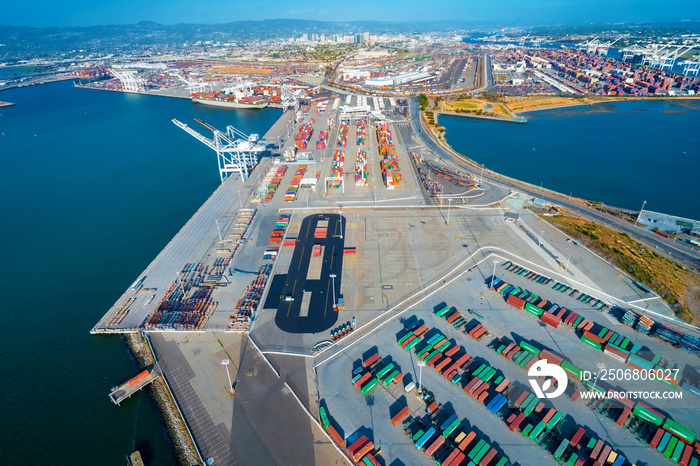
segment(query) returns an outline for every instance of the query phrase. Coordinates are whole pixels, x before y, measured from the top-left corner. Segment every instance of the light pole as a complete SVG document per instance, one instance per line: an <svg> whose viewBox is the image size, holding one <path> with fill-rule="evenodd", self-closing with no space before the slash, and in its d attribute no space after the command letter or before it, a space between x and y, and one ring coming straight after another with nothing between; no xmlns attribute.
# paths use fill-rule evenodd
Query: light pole
<svg viewBox="0 0 700 466"><path fill-rule="evenodd" d="M422 370L425 365L426 365L425 361L419 359L417 362L417 364L419 368L419 381L418 388L419 390L422 389Z"/></svg>
<svg viewBox="0 0 700 466"><path fill-rule="evenodd" d="M642 207L638 216L635 222L634 226L636 226L640 218L645 205L647 201L645 200L643 203Z"/></svg>
<svg viewBox="0 0 700 466"><path fill-rule="evenodd" d="M226 369L229 385L229 392L232 388L232 384L228 367L230 363L230 360L228 359L222 359L220 363L226 367Z"/></svg>
<svg viewBox="0 0 700 466"><path fill-rule="evenodd" d="M492 279L490 287L493 288L493 284L495 279L495 271L496 265L497 265L499 261L494 261L493 271L492 275Z"/></svg>
<svg viewBox="0 0 700 466"><path fill-rule="evenodd" d="M221 238L221 233L218 221L218 220L219 219L215 220L216 225L219 239L219 243L223 243L222 236Z"/></svg>
<svg viewBox="0 0 700 466"><path fill-rule="evenodd" d="M446 224L449 225L450 211L451 206L452 198L448 198L448 214Z"/></svg>
<svg viewBox="0 0 700 466"><path fill-rule="evenodd" d="M334 279L336 278L336 274L331 274L328 276L332 279L333 295L333 300L334 310L336 307L336 297Z"/></svg>
<svg viewBox="0 0 700 466"><path fill-rule="evenodd" d="M541 246L541 243L543 234L543 230L542 229L538 242L538 246Z"/></svg>

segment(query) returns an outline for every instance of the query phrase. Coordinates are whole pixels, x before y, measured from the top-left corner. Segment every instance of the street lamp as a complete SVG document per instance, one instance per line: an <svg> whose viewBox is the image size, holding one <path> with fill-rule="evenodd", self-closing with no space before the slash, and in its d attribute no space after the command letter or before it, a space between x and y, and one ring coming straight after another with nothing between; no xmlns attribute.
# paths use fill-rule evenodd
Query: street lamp
<svg viewBox="0 0 700 466"><path fill-rule="evenodd" d="M335 284L334 279L335 279L337 275L335 274L331 274L328 276L332 279L333 295L333 303L335 309L336 307L336 301Z"/></svg>
<svg viewBox="0 0 700 466"><path fill-rule="evenodd" d="M492 279L490 287L493 288L493 284L495 279L495 271L496 265L497 265L499 261L494 261L493 271L492 275Z"/></svg>
<svg viewBox="0 0 700 466"><path fill-rule="evenodd" d="M228 359L222 359L220 363L226 367L226 369L229 385L229 391L231 390L232 386L232 384L228 367L230 363L230 360Z"/></svg>
<svg viewBox="0 0 700 466"><path fill-rule="evenodd" d="M417 362L417 364L419 368L419 379L418 388L419 390L422 389L422 370L426 363L425 361L419 359Z"/></svg>
<svg viewBox="0 0 700 466"><path fill-rule="evenodd" d="M645 200L643 203L642 207L638 216L635 222L634 226L636 226L640 218L645 205L647 201Z"/></svg>
<svg viewBox="0 0 700 466"><path fill-rule="evenodd" d="M447 220L446 224L449 225L450 211L451 206L452 198L448 198L448 213Z"/></svg>
<svg viewBox="0 0 700 466"><path fill-rule="evenodd" d="M543 230L542 229L538 242L538 246L541 246L541 243L543 234Z"/></svg>
<svg viewBox="0 0 700 466"><path fill-rule="evenodd" d="M222 236L221 238L221 233L218 221L218 219L215 220L215 221L217 229L219 239L219 243L223 243Z"/></svg>

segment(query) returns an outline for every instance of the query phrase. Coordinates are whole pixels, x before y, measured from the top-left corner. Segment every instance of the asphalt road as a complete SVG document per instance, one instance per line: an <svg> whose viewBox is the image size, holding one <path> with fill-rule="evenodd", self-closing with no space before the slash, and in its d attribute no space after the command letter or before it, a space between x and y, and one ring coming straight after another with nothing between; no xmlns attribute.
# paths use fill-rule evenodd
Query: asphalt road
<svg viewBox="0 0 700 466"><path fill-rule="evenodd" d="M342 266L345 228L346 222L345 218L337 214L317 214L305 218L302 223L284 286L281 295L285 297L291 296L294 300L288 301L283 298L279 302L275 322L280 329L289 333L313 333L325 331L333 326L338 321L338 314L334 309L334 292L336 299L339 295L342 276ZM324 245L323 262L319 280L306 280L314 244ZM328 218L327 238L314 238L314 233L319 220ZM304 292L312 292L307 316L300 317L302 303ZM330 274L336 274L335 280L330 278ZM335 291L331 288L335 282Z"/></svg>
<svg viewBox="0 0 700 466"><path fill-rule="evenodd" d="M512 181L502 175L496 176L488 172L484 172L483 176L486 181L492 184L498 185L507 189L516 190L551 203L564 207L571 211L582 214L600 224L610 227L627 234L631 237L678 259L700 270L700 259L690 254L685 250L671 242L649 231L634 226L628 222L584 206L576 202L570 201L565 197L560 197L552 195L520 182ZM435 141L429 134L429 129L421 122L418 98L410 98L411 122L416 133L423 143L436 154L444 159L449 160L455 165L471 171L479 170L481 167L469 162L449 151Z"/></svg>

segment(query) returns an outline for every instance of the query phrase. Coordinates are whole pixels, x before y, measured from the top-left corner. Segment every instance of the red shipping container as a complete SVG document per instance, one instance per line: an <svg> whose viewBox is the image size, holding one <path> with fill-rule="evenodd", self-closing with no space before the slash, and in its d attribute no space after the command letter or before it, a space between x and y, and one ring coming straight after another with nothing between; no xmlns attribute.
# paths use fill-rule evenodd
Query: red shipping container
<svg viewBox="0 0 700 466"><path fill-rule="evenodd" d="M438 448L444 444L445 440L444 436L440 435L439 435L425 451L427 456L431 456L436 452Z"/></svg>
<svg viewBox="0 0 700 466"><path fill-rule="evenodd" d="M514 404L515 409L516 408L520 408L521 405L529 395L529 392L525 391L523 391L519 396Z"/></svg>
<svg viewBox="0 0 700 466"><path fill-rule="evenodd" d="M342 438L332 424L330 425L329 425L327 430L330 435L333 439L340 447L344 447L345 443L344 439Z"/></svg>
<svg viewBox="0 0 700 466"><path fill-rule="evenodd" d="M435 401L434 401L426 408L428 413L432 413L439 406L437 402Z"/></svg>
<svg viewBox="0 0 700 466"><path fill-rule="evenodd" d="M480 384L474 391L473 395L475 398L482 394L483 392L489 388L490 384L486 382Z"/></svg>
<svg viewBox="0 0 700 466"><path fill-rule="evenodd" d="M547 350L541 350L539 354L539 359L545 359L548 363L553 364L560 365L562 362L563 360L564 359Z"/></svg>
<svg viewBox="0 0 700 466"><path fill-rule="evenodd" d="M380 464L376 459L371 453L368 453L365 457L366 459L370 461L370 463L374 466L380 466Z"/></svg>
<svg viewBox="0 0 700 466"><path fill-rule="evenodd" d="M501 354L505 356L505 355L515 347L515 344L513 343L509 343L504 350L501 351Z"/></svg>
<svg viewBox="0 0 700 466"><path fill-rule="evenodd" d="M657 448L659 443L661 440L665 432L663 428L659 427L657 431L649 444L652 448Z"/></svg>
<svg viewBox="0 0 700 466"><path fill-rule="evenodd" d="M451 358L447 357L446 357L435 366L435 368L437 371L441 371L443 369L452 361Z"/></svg>
<svg viewBox="0 0 700 466"><path fill-rule="evenodd" d="M604 443L601 439L598 439L590 455L591 460L596 460L598 457L603 447Z"/></svg>
<svg viewBox="0 0 700 466"><path fill-rule="evenodd" d="M420 336L421 335L427 331L427 326L424 324L423 324L413 331L414 335Z"/></svg>
<svg viewBox="0 0 700 466"><path fill-rule="evenodd" d="M511 424L508 429L512 432L516 432L515 431L526 417L524 413L521 412Z"/></svg>
<svg viewBox="0 0 700 466"><path fill-rule="evenodd" d="M690 461L693 449L690 445L686 445L684 449L680 460L678 464L681 466L688 466L689 462Z"/></svg>
<svg viewBox="0 0 700 466"><path fill-rule="evenodd" d="M557 329L560 323L560 319L550 313L545 311L540 317L540 320L551 326Z"/></svg>
<svg viewBox="0 0 700 466"><path fill-rule="evenodd" d="M491 448L488 452L482 459L479 463L479 466L488 466L493 459L496 455L497 451L493 448Z"/></svg>
<svg viewBox="0 0 700 466"><path fill-rule="evenodd" d="M514 413L510 415L506 421L506 424L509 425L516 419L517 415Z"/></svg>
<svg viewBox="0 0 700 466"><path fill-rule="evenodd" d="M552 417L556 412L556 409L551 407L543 418L542 421L546 425Z"/></svg>
<svg viewBox="0 0 700 466"><path fill-rule="evenodd" d="M500 384L496 387L495 391L498 393L500 393L508 386L509 382L510 381L506 378L507 379L502 380Z"/></svg>
<svg viewBox="0 0 700 466"><path fill-rule="evenodd" d="M397 413L391 420L392 424L395 425L399 423L405 416L409 414L410 411L408 407L406 406Z"/></svg>
<svg viewBox="0 0 700 466"><path fill-rule="evenodd" d="M483 326L471 336L473 336L473 338L478 339L482 337L487 331L487 329Z"/></svg>
<svg viewBox="0 0 700 466"><path fill-rule="evenodd" d="M602 345L604 342L604 340L599 337L598 336L587 331L584 331L582 335L592 340L597 342Z"/></svg>
<svg viewBox="0 0 700 466"><path fill-rule="evenodd" d="M363 457L373 449L374 449L374 444L372 441L368 441L368 442L353 454L352 457L355 462L359 462Z"/></svg>
<svg viewBox="0 0 700 466"><path fill-rule="evenodd" d="M631 409L626 407L624 409L619 417L616 422L619 426L622 426L629 416L631 412Z"/></svg>
<svg viewBox="0 0 700 466"><path fill-rule="evenodd" d="M439 359L443 357L444 356L440 353L439 353L434 356L428 361L427 365L431 367L436 363L437 363Z"/></svg>
<svg viewBox="0 0 700 466"><path fill-rule="evenodd" d="M507 303L514 307L521 310L524 309L525 301L513 295L509 295L507 299L506 300Z"/></svg>
<svg viewBox="0 0 700 466"><path fill-rule="evenodd" d="M455 312L452 314L446 319L448 323L451 323L455 321L461 315L459 312Z"/></svg>
<svg viewBox="0 0 700 466"><path fill-rule="evenodd" d="M367 438L367 437L363 435L350 445L347 450L348 452L351 456L358 451L366 444L371 441Z"/></svg>
<svg viewBox="0 0 700 466"><path fill-rule="evenodd" d="M572 447L576 447L583 437L586 428L580 427L579 428L572 438L569 444Z"/></svg>
<svg viewBox="0 0 700 466"><path fill-rule="evenodd" d="M485 400L489 395L489 394L488 390L484 390L478 397L478 401L482 402L486 401Z"/></svg>
<svg viewBox="0 0 700 466"><path fill-rule="evenodd" d="M459 345L453 345L453 346L449 348L444 352L445 356L447 356L451 357L456 353L458 352L460 348Z"/></svg>
<svg viewBox="0 0 700 466"><path fill-rule="evenodd" d="M372 365L374 363L379 360L379 353L374 353L365 360L363 362L363 367L368 367Z"/></svg>
<svg viewBox="0 0 700 466"><path fill-rule="evenodd" d="M460 357L455 363L458 367L462 367L470 358L470 354L466 353Z"/></svg>
<svg viewBox="0 0 700 466"><path fill-rule="evenodd" d="M356 388L360 388L362 384L368 380L371 376L372 375L368 372L367 372L359 379L354 383L354 385Z"/></svg>
<svg viewBox="0 0 700 466"><path fill-rule="evenodd" d="M476 436L475 432L471 431L460 443L458 447L463 453L465 450L471 442Z"/></svg>

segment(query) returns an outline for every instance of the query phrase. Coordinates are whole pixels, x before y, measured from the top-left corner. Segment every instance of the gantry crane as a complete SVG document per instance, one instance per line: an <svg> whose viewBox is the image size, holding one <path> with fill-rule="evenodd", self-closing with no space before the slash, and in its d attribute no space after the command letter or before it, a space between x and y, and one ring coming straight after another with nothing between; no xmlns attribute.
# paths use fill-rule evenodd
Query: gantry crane
<svg viewBox="0 0 700 466"><path fill-rule="evenodd" d="M266 144L260 141L258 134L247 135L231 125L227 126L225 133L199 120L195 120L213 132L213 139L209 139L180 121L173 119L173 123L215 151L217 155L220 177L223 183L231 174L239 173L242 179L246 180L251 170L257 165L259 155L266 150Z"/></svg>

